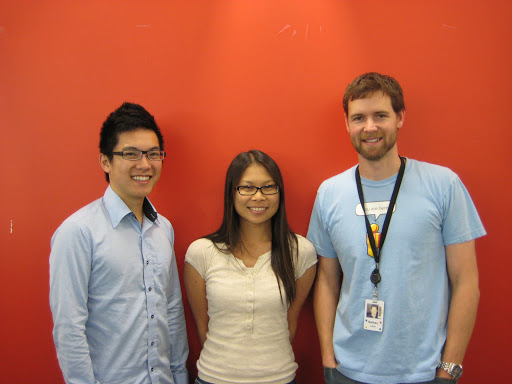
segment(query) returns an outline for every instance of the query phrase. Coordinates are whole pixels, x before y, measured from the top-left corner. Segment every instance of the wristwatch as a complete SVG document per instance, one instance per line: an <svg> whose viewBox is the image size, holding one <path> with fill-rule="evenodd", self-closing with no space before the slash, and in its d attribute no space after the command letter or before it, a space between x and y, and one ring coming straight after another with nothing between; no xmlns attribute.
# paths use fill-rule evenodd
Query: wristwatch
<svg viewBox="0 0 512 384"><path fill-rule="evenodd" d="M442 362L436 367L444 370L454 378L452 379L458 379L462 376L463 370L462 365L454 363Z"/></svg>

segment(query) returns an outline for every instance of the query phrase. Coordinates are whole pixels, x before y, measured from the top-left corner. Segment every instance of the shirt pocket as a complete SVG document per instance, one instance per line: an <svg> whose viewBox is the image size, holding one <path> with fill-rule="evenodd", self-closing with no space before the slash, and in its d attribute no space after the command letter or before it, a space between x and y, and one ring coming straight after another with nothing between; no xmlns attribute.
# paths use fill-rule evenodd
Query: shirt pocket
<svg viewBox="0 0 512 384"><path fill-rule="evenodd" d="M153 266L153 270L155 277L155 281L160 282L166 283L170 280L171 260L172 254L168 253L156 253L155 256Z"/></svg>

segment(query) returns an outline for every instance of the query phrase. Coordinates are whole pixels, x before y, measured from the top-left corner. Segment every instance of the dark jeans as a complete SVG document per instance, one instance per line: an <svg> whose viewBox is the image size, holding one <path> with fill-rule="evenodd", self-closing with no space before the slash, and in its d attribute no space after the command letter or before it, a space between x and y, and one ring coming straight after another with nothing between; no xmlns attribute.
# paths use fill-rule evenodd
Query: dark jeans
<svg viewBox="0 0 512 384"><path fill-rule="evenodd" d="M326 384L367 384L357 381L353 380L345 376L341 373L335 368L330 368L324 367L324 378ZM435 377L434 380L430 381L414 383L409 384L457 384L457 380L453 379L449 379L437 377Z"/></svg>
<svg viewBox="0 0 512 384"><path fill-rule="evenodd" d="M214 383L210 383L200 379L200 378L197 377L195 383L196 384L212 384ZM290 384L297 384L295 377L291 382L287 383Z"/></svg>

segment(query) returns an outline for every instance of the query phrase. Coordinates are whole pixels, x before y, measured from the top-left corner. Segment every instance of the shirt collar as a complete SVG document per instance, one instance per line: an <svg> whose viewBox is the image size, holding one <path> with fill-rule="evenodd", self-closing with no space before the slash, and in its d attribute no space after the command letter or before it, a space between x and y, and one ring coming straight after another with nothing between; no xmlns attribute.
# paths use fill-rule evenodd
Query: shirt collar
<svg viewBox="0 0 512 384"><path fill-rule="evenodd" d="M116 228L122 219L127 215L132 213L130 209L119 196L113 190L110 185L107 188L103 197L103 201L107 211L110 217L113 228ZM152 222L157 221L158 216L156 211L151 203L147 197L143 201L143 212L146 217Z"/></svg>

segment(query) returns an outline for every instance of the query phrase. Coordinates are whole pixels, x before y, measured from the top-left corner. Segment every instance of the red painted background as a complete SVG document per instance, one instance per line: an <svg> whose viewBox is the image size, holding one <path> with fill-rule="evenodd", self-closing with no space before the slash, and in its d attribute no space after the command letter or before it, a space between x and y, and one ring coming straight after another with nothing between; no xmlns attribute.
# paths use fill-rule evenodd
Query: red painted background
<svg viewBox="0 0 512 384"><path fill-rule="evenodd" d="M0 155L1 194L0 205L0 383L62 383L51 335L52 321L48 301L48 262L50 238L57 226L72 212L103 194L106 184L97 160L99 128L108 114L126 100L141 103L155 116L164 133L168 155L159 184L150 197L161 213L170 219L176 231L176 253L181 273L185 251L192 241L215 229L221 221L224 174L231 159L242 150L261 149L275 158L283 172L287 189L287 211L294 231L305 235L316 191L321 181L351 166L357 161L344 126L341 98L346 84L362 72L377 71L395 76L405 89L407 113L399 142L400 154L450 167L459 174L470 191L489 234L477 242L482 294L476 328L466 356L463 384L500 382L505 370L490 367L509 367L511 331L509 224L511 211L508 201L512 187L510 161L512 135L510 126L512 77L511 29L512 5L511 1L276 1L57 1L1 0L0 5ZM321 363L311 304L308 300L301 316L295 347L300 384L321 382ZM189 305L186 311L191 351L189 366L192 377L199 350Z"/></svg>

